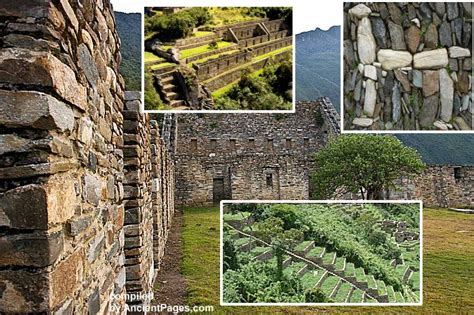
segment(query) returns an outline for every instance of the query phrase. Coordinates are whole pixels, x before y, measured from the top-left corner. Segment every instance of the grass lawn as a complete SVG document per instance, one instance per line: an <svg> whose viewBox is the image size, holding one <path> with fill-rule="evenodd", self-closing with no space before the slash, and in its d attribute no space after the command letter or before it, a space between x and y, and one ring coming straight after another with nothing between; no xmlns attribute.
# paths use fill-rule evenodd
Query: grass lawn
<svg viewBox="0 0 474 315"><path fill-rule="evenodd" d="M202 37L206 36L211 35L214 33L210 31L198 31L194 33L192 33L191 37Z"/></svg>
<svg viewBox="0 0 474 315"><path fill-rule="evenodd" d="M429 209L424 209L424 305L420 307L280 307L219 307L219 208L184 208L183 243L184 258L182 264L182 271L187 279L188 289L187 305L214 305L215 314L312 314L316 312L348 314L474 314L474 300L471 295L474 290L474 215L460 214L445 210Z"/></svg>
<svg viewBox="0 0 474 315"><path fill-rule="evenodd" d="M158 61L165 60L165 59L158 56L150 52L144 52L144 57L145 63L148 62L153 62Z"/></svg>
<svg viewBox="0 0 474 315"><path fill-rule="evenodd" d="M217 49L224 48L233 45L233 43L224 41L218 41L217 44L217 48L212 48L207 44L200 46L192 48L186 49L180 51L180 58L182 59L210 51Z"/></svg>
<svg viewBox="0 0 474 315"><path fill-rule="evenodd" d="M162 63L149 66L151 70L155 70L169 66L173 65L177 65L175 63L165 62Z"/></svg>

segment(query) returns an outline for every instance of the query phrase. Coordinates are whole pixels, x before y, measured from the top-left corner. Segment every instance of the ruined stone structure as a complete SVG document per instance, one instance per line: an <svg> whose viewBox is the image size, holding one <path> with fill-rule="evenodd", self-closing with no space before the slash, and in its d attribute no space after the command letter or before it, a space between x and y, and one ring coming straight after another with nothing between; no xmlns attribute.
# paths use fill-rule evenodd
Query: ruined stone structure
<svg viewBox="0 0 474 315"><path fill-rule="evenodd" d="M243 71L247 69L254 71L261 69L270 63L279 62L291 56L291 49L283 49L292 45L291 30L283 19L274 20L262 19L253 20L214 28L212 34L204 36L180 39L168 44L175 48L164 51L161 47L161 43L155 39L148 40L145 44L146 50L163 58L145 63L146 69L152 73L154 80L154 85L164 101L173 109L213 109L213 103L211 93L239 79ZM180 52L189 49L199 47L207 47L210 43L223 40L233 43L229 46L210 50L206 49L202 52L185 58L180 58ZM276 50L280 50L272 55L266 55Z"/></svg>
<svg viewBox="0 0 474 315"><path fill-rule="evenodd" d="M441 2L394 2L390 3L344 3L344 129L382 130L470 130L474 128L471 79L472 74L472 2L447 3Z"/></svg>
<svg viewBox="0 0 474 315"><path fill-rule="evenodd" d="M336 112L324 110L330 102L326 99L321 99L315 102L298 102L295 114L207 114L197 115L183 114L177 115L177 131L175 155L176 169L176 203L182 205L215 203L223 199L309 199L309 173L312 167L312 154L324 146L330 136L337 133L339 127L330 122L337 121Z"/></svg>
<svg viewBox="0 0 474 315"><path fill-rule="evenodd" d="M0 313L27 313L31 312L69 314L124 313L127 293L149 292L153 282L154 270L159 267L173 211L174 164L159 135L156 123L150 123L148 116L138 114L139 94L124 92L124 81L119 73L120 53L113 12L108 0L82 2L25 0L21 1L3 1L0 5L0 33L2 45L0 55Z"/></svg>
<svg viewBox="0 0 474 315"><path fill-rule="evenodd" d="M401 180L399 185L398 191L391 191L388 197L391 199L418 199L422 200L425 206L444 207L465 207L474 208L474 166L435 165L430 165L422 174L413 180Z"/></svg>

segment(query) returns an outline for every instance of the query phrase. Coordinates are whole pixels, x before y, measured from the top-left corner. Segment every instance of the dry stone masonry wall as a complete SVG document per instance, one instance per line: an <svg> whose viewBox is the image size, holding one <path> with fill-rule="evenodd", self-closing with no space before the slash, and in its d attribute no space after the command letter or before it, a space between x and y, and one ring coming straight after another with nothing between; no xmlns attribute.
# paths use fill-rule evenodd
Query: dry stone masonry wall
<svg viewBox="0 0 474 315"><path fill-rule="evenodd" d="M119 73L120 53L112 8L108 0L79 2L62 0L54 1L25 0L20 2L5 0L0 6L0 216L0 313L47 313L70 314L123 313L125 309L125 294L150 290L155 268L159 266L173 210L173 164L159 137L156 127L151 129L148 116L138 114L139 97L137 93L124 92L124 81Z"/></svg>
<svg viewBox="0 0 474 315"><path fill-rule="evenodd" d="M385 130L472 130L474 109L472 103L472 3L468 2L459 3L427 2L417 3L396 2L392 3L344 3L344 129Z"/></svg>
<svg viewBox="0 0 474 315"><path fill-rule="evenodd" d="M323 146L334 132L334 126L325 122L337 120L326 116L333 113L322 109L321 100L314 102L297 103L297 111L293 114L238 114L202 114L198 115L180 114L177 119L177 133L175 157L176 165L176 203L181 205L208 204L225 199L309 199L309 174L312 164L312 154ZM329 100L325 99L325 106L329 105Z"/></svg>

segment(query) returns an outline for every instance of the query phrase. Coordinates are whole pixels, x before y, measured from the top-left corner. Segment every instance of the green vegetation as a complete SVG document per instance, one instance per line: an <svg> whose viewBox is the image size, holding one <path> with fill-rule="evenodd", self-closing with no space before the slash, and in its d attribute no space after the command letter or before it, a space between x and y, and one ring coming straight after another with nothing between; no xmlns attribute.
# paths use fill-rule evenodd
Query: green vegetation
<svg viewBox="0 0 474 315"><path fill-rule="evenodd" d="M163 109L165 106L162 101L160 97L156 91L153 85L153 81L152 74L148 72L145 72L145 91L144 95L145 107L146 110L152 110Z"/></svg>
<svg viewBox="0 0 474 315"><path fill-rule="evenodd" d="M224 41L218 41L217 43L216 41L216 46L211 46L208 44L200 46L193 48L185 49L180 51L180 58L183 59L196 55L200 54L217 49L222 48L224 48L233 45L233 43Z"/></svg>
<svg viewBox="0 0 474 315"><path fill-rule="evenodd" d="M228 91L221 91L213 95L219 96L216 100L216 109L255 109L259 110L266 109L291 109L292 105L292 64L290 60L287 60L277 64L272 64L264 68L263 73L258 76L252 76L250 70L244 71L238 83L230 88Z"/></svg>
<svg viewBox="0 0 474 315"><path fill-rule="evenodd" d="M358 193L365 199L380 199L384 190L388 188L393 188L395 181L401 177L411 178L423 171L425 166L416 150L405 146L395 136L383 135L354 134L341 136L331 140L326 147L315 154L316 169L312 175L312 182L315 188L314 199L332 199L336 193Z"/></svg>
<svg viewBox="0 0 474 315"><path fill-rule="evenodd" d="M145 37L152 33L158 38L163 41L167 41L186 37L191 35L193 28L203 25L211 20L211 16L208 8L200 7L195 7L179 11L173 14L168 15L164 14L163 15L157 14L150 17L148 16L145 17Z"/></svg>
<svg viewBox="0 0 474 315"><path fill-rule="evenodd" d="M292 45L284 47L283 47L266 53L261 55L256 56L256 57L252 60L257 61L273 56L278 54L282 52L288 51L292 51Z"/></svg>
<svg viewBox="0 0 474 315"><path fill-rule="evenodd" d="M163 68L170 66L174 66L177 64L168 62L163 62L161 63L152 65L149 67L151 70L155 70Z"/></svg>
<svg viewBox="0 0 474 315"><path fill-rule="evenodd" d="M466 276L471 275L471 263L474 259L474 235L457 232L468 230L474 223L474 216L440 209L424 209L424 271L423 278L424 298L422 307L332 307L226 307L219 306L219 208L186 208L184 212L184 231L182 236L185 258L182 264L182 269L188 285L188 293L186 303L190 305L214 305L214 311L219 314L227 315L266 314L302 314L309 315L318 312L340 314L400 314L467 314L474 312L474 302L470 296L470 292L474 291L474 282L466 280ZM352 293L351 302L360 302L363 293L359 290Z"/></svg>
<svg viewBox="0 0 474 315"><path fill-rule="evenodd" d="M214 34L213 32L209 31L197 31L193 33L192 33L191 37L201 37L208 36Z"/></svg>
<svg viewBox="0 0 474 315"><path fill-rule="evenodd" d="M237 257L233 268L228 268L224 274L224 294L226 302L279 302L298 301L309 302L306 298L315 295L306 291L316 284L325 300L344 301L348 298L351 287L349 277L373 289L386 292L393 301L403 302L416 296L419 286L407 282L406 273L408 269L420 269L420 259L412 259L410 267L407 263L393 267L390 262L394 259L398 261L404 260L403 254L394 241L393 234L381 230L384 220L399 221L406 219L405 223L412 232L419 232L419 210L417 204L368 204L352 205L336 204L332 205L320 204L253 204L252 221L242 219L237 222L238 204L234 204L231 209L225 208L226 215L233 220L227 220L224 216L224 238L230 237L230 231L243 229L242 225L257 227L253 237L246 237L240 234L232 234L235 252L224 258L225 262ZM317 259L318 263L312 264L308 261L287 253L288 250L311 260ZM305 250L309 245L313 246L313 242L318 246L306 254ZM415 241L410 241L405 247L416 248ZM248 219L248 212L247 204L241 205ZM252 279L259 279L252 287L249 283ZM303 284L302 277L308 273L314 277L306 276ZM333 274L330 270L338 270L339 274ZM291 261L286 261L287 254L291 256ZM327 277L323 276L327 269ZM273 258L268 262L269 255ZM272 286L268 286L272 280Z"/></svg>
<svg viewBox="0 0 474 315"><path fill-rule="evenodd" d="M117 29L121 42L120 51L122 56L122 60L120 66L120 71L125 81L125 90L130 91L141 91L141 27L140 29L141 21L141 14L137 13L129 13L115 12L115 18Z"/></svg>
<svg viewBox="0 0 474 315"><path fill-rule="evenodd" d="M160 62L165 60L165 59L158 56L150 52L146 52L145 50L144 55L144 57L145 63L152 62Z"/></svg>

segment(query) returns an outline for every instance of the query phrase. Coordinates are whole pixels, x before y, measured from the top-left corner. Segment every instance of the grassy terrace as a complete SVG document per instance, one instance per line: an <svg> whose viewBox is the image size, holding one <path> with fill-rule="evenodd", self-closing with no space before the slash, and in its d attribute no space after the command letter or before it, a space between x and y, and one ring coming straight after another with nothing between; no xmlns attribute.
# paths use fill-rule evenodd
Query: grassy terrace
<svg viewBox="0 0 474 315"><path fill-rule="evenodd" d="M219 225L220 219L219 208L184 208L184 222L182 235L184 258L181 264L181 269L186 279L188 288L186 303L190 305L214 305L214 314L264 314L301 314L308 315L317 313L332 314L413 314L474 314L474 301L471 296L474 291L474 284L472 266L474 259L474 216L438 209L424 209L424 298L422 307L381 307L377 306L365 307L250 307L225 307L219 306ZM355 291L350 301L354 301L354 297Z"/></svg>
<svg viewBox="0 0 474 315"><path fill-rule="evenodd" d="M336 285L340 280L340 278L333 276L328 276L324 281L322 285L321 284L321 289L328 297L332 292L333 290Z"/></svg>
<svg viewBox="0 0 474 315"><path fill-rule="evenodd" d="M345 282L342 282L338 290L334 299L338 302L344 302L346 299L351 289L351 285L348 283L344 281Z"/></svg>
<svg viewBox="0 0 474 315"><path fill-rule="evenodd" d="M238 213L231 214L233 213L225 213L223 217L224 221L242 220L247 218L251 216L251 213L249 212L238 212Z"/></svg>
<svg viewBox="0 0 474 315"><path fill-rule="evenodd" d="M196 37L194 38L202 37L214 34L213 32L209 31L198 31L194 33L192 33L190 37Z"/></svg>
<svg viewBox="0 0 474 315"><path fill-rule="evenodd" d="M183 59L196 55L210 51L217 49L224 48L233 45L233 43L224 41L218 41L217 44L217 48L212 48L207 44L200 46L192 48L180 50L180 58Z"/></svg>
<svg viewBox="0 0 474 315"><path fill-rule="evenodd" d="M291 44L290 46L286 46L269 52L261 55L259 55L253 58L254 61L258 61L269 57L285 51L291 51L293 46Z"/></svg>
<svg viewBox="0 0 474 315"><path fill-rule="evenodd" d="M188 66L191 67L192 67L193 64L198 64L203 63L209 60L219 57L235 53L239 51L240 50L237 49L228 51L218 54L209 56L192 62L188 63Z"/></svg>
<svg viewBox="0 0 474 315"><path fill-rule="evenodd" d="M346 263L345 275L347 276L351 276L354 277L355 275L355 268L353 263Z"/></svg>
<svg viewBox="0 0 474 315"><path fill-rule="evenodd" d="M301 278L301 282L304 287L308 289L313 288L315 287L323 271L319 271L313 270L315 271L309 271L304 274Z"/></svg>
<svg viewBox="0 0 474 315"><path fill-rule="evenodd" d="M155 70L170 66L175 65L176 65L176 64L168 62L164 62L162 63L156 64L149 67L151 70Z"/></svg>
<svg viewBox="0 0 474 315"><path fill-rule="evenodd" d="M145 63L152 62L166 61L165 60L165 59L154 54L150 52L144 52L144 59Z"/></svg>
<svg viewBox="0 0 474 315"><path fill-rule="evenodd" d="M304 241L300 243L294 248L294 251L302 251L306 248L307 248L310 243L312 242L310 241Z"/></svg>
<svg viewBox="0 0 474 315"><path fill-rule="evenodd" d="M248 13L248 9L243 7L229 7L225 8L215 7L211 7L210 12L213 17L211 25L216 26L221 26L229 24L247 21L256 20L256 18L249 15Z"/></svg>
<svg viewBox="0 0 474 315"><path fill-rule="evenodd" d="M363 290L357 289L353 291L351 295L350 302L354 302L356 303L361 301L364 294Z"/></svg>

